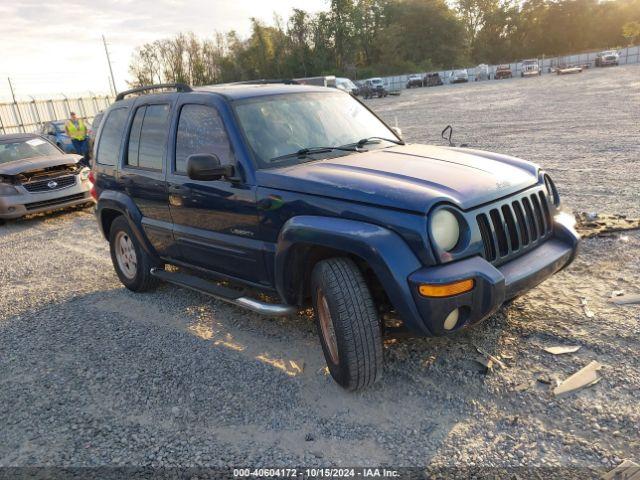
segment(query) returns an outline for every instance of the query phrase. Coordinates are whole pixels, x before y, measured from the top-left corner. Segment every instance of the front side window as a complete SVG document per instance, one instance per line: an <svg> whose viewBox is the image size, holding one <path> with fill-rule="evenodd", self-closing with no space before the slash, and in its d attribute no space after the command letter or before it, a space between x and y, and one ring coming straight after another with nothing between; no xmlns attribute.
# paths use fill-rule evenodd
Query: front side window
<svg viewBox="0 0 640 480"><path fill-rule="evenodd" d="M164 105L151 105L139 107L136 112L132 125L129 138L126 164L130 166L147 169L158 170L162 170L164 155L166 148L166 140L169 124L170 106Z"/></svg>
<svg viewBox="0 0 640 480"><path fill-rule="evenodd" d="M350 95L340 92L328 92L296 93L260 97L237 101L234 106L240 124L259 164L259 168L268 168L294 164L310 160L309 158L291 157L284 159L278 157L292 154L306 148L352 145L363 139L371 137L379 137L397 140L393 132L374 115ZM368 144L366 148L376 148L393 145L387 141L377 144ZM335 150L331 155L340 155L346 153Z"/></svg>
<svg viewBox="0 0 640 480"><path fill-rule="evenodd" d="M96 155L96 162L103 165L116 166L119 155L121 142L124 133L125 125L128 115L128 108L117 108L110 111L106 118L104 127L98 140L98 147Z"/></svg>
<svg viewBox="0 0 640 480"><path fill-rule="evenodd" d="M233 153L222 121L216 109L210 106L191 104L187 104L182 107L179 120L176 139L175 166L176 173L186 174L187 157L194 154L214 154L219 158L222 165L234 163Z"/></svg>

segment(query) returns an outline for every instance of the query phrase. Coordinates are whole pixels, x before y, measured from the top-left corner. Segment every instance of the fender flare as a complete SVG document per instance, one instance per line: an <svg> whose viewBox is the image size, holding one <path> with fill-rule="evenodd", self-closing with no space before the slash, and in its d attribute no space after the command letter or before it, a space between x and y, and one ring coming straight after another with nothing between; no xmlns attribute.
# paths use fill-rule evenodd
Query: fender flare
<svg viewBox="0 0 640 480"><path fill-rule="evenodd" d="M122 192L107 190L100 193L96 208L96 214L100 228L106 240L109 241L108 233L103 230L103 214L105 210L113 210L118 212L126 218L133 233L138 243L152 258L157 259L159 258L158 254L148 240L142 228L142 214L131 198Z"/></svg>
<svg viewBox="0 0 640 480"><path fill-rule="evenodd" d="M288 220L281 229L278 239L275 260L275 283L280 296L288 302L293 304L297 300L288 286L291 279L292 251L299 245L324 247L346 252L356 256L365 261L373 270L394 307L406 324L413 323L418 330L423 330L421 319L410 290L408 279L409 275L423 266L407 244L397 233L380 226L364 222L333 217L311 216L297 216Z"/></svg>

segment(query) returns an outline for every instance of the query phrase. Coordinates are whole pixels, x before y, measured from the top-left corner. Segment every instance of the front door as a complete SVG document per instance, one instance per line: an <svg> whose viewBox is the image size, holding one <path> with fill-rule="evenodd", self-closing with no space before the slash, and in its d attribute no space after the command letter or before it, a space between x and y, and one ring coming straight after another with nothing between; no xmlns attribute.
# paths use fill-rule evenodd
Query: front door
<svg viewBox="0 0 640 480"><path fill-rule="evenodd" d="M172 225L168 204L167 186L165 180L165 163L171 108L171 97L166 95L164 99L154 99L154 103L136 105L126 142L122 169L119 174L120 181L129 197L133 199L142 216L142 225L150 242L161 256L170 255L173 241L171 229Z"/></svg>
<svg viewBox="0 0 640 480"><path fill-rule="evenodd" d="M264 243L258 240L258 218L256 204L255 187L245 183L242 178L210 181L190 180L186 174L187 158L193 154L215 154L222 164L231 164L237 167L236 159L215 97L209 94L196 95L190 94L182 96L177 109L180 115L176 119L174 142L168 180L170 212L174 223L174 237L180 251L180 259L187 263L232 277L260 284L268 283L264 266L263 253Z"/></svg>

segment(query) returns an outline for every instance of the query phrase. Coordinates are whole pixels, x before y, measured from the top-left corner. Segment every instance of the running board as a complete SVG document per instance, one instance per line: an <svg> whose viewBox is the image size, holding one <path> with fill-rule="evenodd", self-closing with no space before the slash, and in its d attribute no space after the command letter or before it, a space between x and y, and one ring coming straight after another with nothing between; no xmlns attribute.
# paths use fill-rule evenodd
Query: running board
<svg viewBox="0 0 640 480"><path fill-rule="evenodd" d="M169 272L163 269L157 268L152 268L150 272L152 276L175 285L197 291L201 293L254 312L262 315L275 316L289 316L295 314L297 310L294 306L285 304L273 304L264 302L251 298L243 296L241 292L232 289L217 285L212 282L196 276L177 272Z"/></svg>

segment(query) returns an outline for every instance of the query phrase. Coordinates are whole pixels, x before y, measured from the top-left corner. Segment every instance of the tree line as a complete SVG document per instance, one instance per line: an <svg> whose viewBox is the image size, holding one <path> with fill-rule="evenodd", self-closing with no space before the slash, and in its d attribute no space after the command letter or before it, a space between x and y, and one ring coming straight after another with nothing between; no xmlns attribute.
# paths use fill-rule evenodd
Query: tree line
<svg viewBox="0 0 640 480"><path fill-rule="evenodd" d="M135 51L129 67L132 86L168 82L182 82L199 85L265 78L293 78L329 74L357 78L453 68L483 63L495 64L529 57L556 56L594 49L615 48L640 42L640 0L458 0L452 7L444 0L328 0L328 10L313 14L297 8L286 21L276 16L271 24L251 17L251 34L243 39L234 31L213 34L210 38L199 38L192 33L184 33L142 45Z"/></svg>

